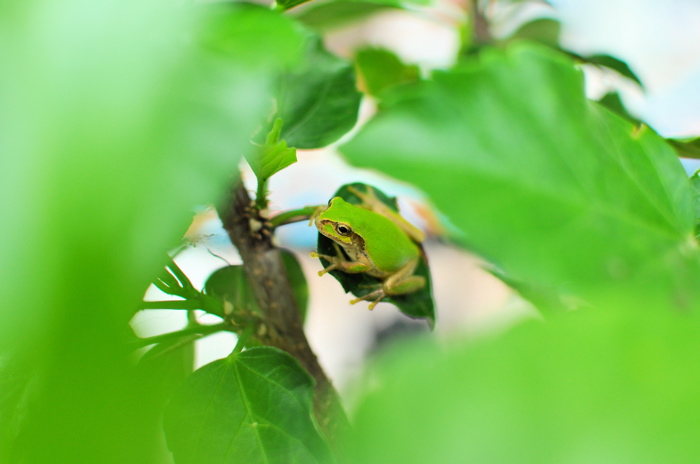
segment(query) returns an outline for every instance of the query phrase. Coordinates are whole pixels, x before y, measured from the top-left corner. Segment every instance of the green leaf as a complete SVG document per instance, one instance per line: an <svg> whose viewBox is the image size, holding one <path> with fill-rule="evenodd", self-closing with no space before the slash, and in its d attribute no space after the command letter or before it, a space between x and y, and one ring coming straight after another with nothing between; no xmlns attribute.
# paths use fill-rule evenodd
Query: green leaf
<svg viewBox="0 0 700 464"><path fill-rule="evenodd" d="M561 25L559 21L549 18L537 18L524 24L511 35L510 40L528 40L537 42L551 47L558 48L560 37Z"/></svg>
<svg viewBox="0 0 700 464"><path fill-rule="evenodd" d="M313 379L290 354L271 347L259 347L231 355L227 358L213 362L194 372L185 382L172 399L165 412L164 426L168 443L177 464L198 463L294 463L305 464L330 462L331 458L329 448L316 427L312 412Z"/></svg>
<svg viewBox="0 0 700 464"><path fill-rule="evenodd" d="M292 66L296 64L304 48L304 35L300 27L293 21L276 12L262 6L249 3L234 2L205 5L203 14L205 21L200 38L202 45L217 54L255 68L276 68Z"/></svg>
<svg viewBox="0 0 700 464"><path fill-rule="evenodd" d="M423 256L414 274L425 278L426 284L423 288L408 294L386 296L382 301L394 304L402 313L414 318L425 318L431 328L435 326L435 311L432 296L432 283L427 258L423 250ZM359 274L352 274L333 269L329 274L339 281L346 293L351 292L354 296L360 297L369 294L380 284L381 280L363 273ZM348 202L354 204L361 204L363 200L353 193L350 188L356 189L362 192L367 192L368 186L362 183L354 183L341 186L332 197L339 196ZM331 240L319 233L317 247L318 253L332 256L336 254L336 250ZM391 198L375 187L372 188L378 199L398 213L398 209L395 198ZM320 257L321 264L325 267L329 266L330 262Z"/></svg>
<svg viewBox="0 0 700 464"><path fill-rule="evenodd" d="M700 343L697 318L680 317L670 311L656 313L629 311L623 318L608 317L618 311L605 313L581 312L544 323L530 322L501 337L468 344L432 346L424 343L398 347L372 369L371 386L358 403L352 437L346 445L350 463L363 464L447 462L472 463L631 463L688 462L688 457L700 454L697 436L700 399L697 394L700 372L693 367L699 363Z"/></svg>
<svg viewBox="0 0 700 464"><path fill-rule="evenodd" d="M629 67L626 63L612 56L603 54L598 54L584 57L585 61L592 64L605 67L611 69L621 75L630 79L643 87L642 81L640 79Z"/></svg>
<svg viewBox="0 0 700 464"><path fill-rule="evenodd" d="M318 148L326 146L336 141L353 127L357 119L361 95L356 89L354 70L350 64L326 51L319 38L311 37L308 41L304 64L294 72L286 74L281 78L277 102L277 116L285 122L280 135L289 145L302 149Z"/></svg>
<svg viewBox="0 0 700 464"><path fill-rule="evenodd" d="M275 122L273 127L268 134L265 142L257 151L246 156L246 158L251 168L254 172L259 182L266 182L271 176L297 161L295 148L289 148L284 140L279 140L283 122L278 118Z"/></svg>
<svg viewBox="0 0 700 464"><path fill-rule="evenodd" d="M226 314L242 314L251 313L260 314L260 310L249 282L242 265L234 265L221 268L212 273L204 285L205 293L223 301ZM305 319L308 307L308 287L304 273L295 255L287 249L281 249L282 258L289 280L295 300L303 321Z"/></svg>
<svg viewBox="0 0 700 464"><path fill-rule="evenodd" d="M619 93L615 91L612 91L605 94L598 102L599 103L608 109L632 123L636 125L642 124L642 121L635 117L630 114L621 99Z"/></svg>
<svg viewBox="0 0 700 464"><path fill-rule="evenodd" d="M301 11L293 13L294 17L310 29L323 32L339 28L355 22L363 20L380 12L399 9L401 8L397 5L386 4L367 1L356 1L338 0L340 1L320 2L313 2Z"/></svg>
<svg viewBox="0 0 700 464"><path fill-rule="evenodd" d="M368 93L375 96L380 96L385 89L398 84L418 81L420 77L420 71L418 66L404 64L395 54L388 50L375 48L368 48L357 51L355 60L365 88Z"/></svg>
<svg viewBox="0 0 700 464"><path fill-rule="evenodd" d="M700 137L695 138L681 139L667 139L667 141L672 147L676 152L678 156L686 158L700 159Z"/></svg>
<svg viewBox="0 0 700 464"><path fill-rule="evenodd" d="M404 98L375 117L343 150L355 164L373 167L420 187L464 234L471 247L485 256L515 280L577 296L591 303L617 298L630 299L647 308L656 304L694 305L697 288L697 253L690 243L694 221L693 201L685 173L674 153L662 139L646 127L638 128L584 98L582 75L567 58L546 49L523 44L504 51L485 51L480 58L452 71L437 74L434 80L405 91ZM665 257L650 261L649 256Z"/></svg>

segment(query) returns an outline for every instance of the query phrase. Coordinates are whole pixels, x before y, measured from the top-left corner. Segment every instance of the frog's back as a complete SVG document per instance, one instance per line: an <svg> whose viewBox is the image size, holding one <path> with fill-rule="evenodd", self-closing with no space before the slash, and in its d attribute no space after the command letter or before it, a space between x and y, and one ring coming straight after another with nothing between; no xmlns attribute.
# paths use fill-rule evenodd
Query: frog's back
<svg viewBox="0 0 700 464"><path fill-rule="evenodd" d="M381 214L368 210L364 210L363 214L358 214L353 223L354 231L365 240L365 246L368 256L372 261L375 267L381 271L388 272L394 272L399 269L409 261L420 256L420 251L418 245L410 239L408 235L394 222Z"/></svg>

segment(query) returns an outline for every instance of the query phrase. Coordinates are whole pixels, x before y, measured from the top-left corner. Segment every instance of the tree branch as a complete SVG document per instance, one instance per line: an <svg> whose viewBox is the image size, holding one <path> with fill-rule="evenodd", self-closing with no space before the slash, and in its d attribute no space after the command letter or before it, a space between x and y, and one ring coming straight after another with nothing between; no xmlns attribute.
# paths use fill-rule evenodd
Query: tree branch
<svg viewBox="0 0 700 464"><path fill-rule="evenodd" d="M253 208L249 195L239 178L237 186L233 187L226 203L219 211L219 215L230 238L242 257L244 268L264 317L266 333L266 342L289 353L297 359L316 381L314 403L315 415L320 426L331 443L335 442L339 432L349 424L341 405L338 395L310 347L304 333L300 313L296 305L279 249L272 244L270 231L266 229L252 230L251 223L264 224L265 220L259 217L257 209Z"/></svg>

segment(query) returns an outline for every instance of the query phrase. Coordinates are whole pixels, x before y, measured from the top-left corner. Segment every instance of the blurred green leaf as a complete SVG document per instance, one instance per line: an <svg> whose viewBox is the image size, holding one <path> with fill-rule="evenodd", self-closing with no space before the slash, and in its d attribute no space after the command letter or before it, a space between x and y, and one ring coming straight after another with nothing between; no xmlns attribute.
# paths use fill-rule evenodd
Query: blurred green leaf
<svg viewBox="0 0 700 464"><path fill-rule="evenodd" d="M414 65L406 65L392 52L386 49L370 48L358 50L355 60L358 70L367 93L379 97L384 90L394 85L409 82L417 82L420 78L420 71L418 66Z"/></svg>
<svg viewBox="0 0 700 464"><path fill-rule="evenodd" d="M222 301L227 314L239 312L260 314L260 310L249 282L242 265L231 265L216 270L207 280L204 287L206 293ZM308 306L308 287L304 273L295 255L289 250L281 249L282 258L289 280L295 300L303 321L305 319Z"/></svg>
<svg viewBox="0 0 700 464"><path fill-rule="evenodd" d="M402 313L414 318L424 318L432 330L435 325L435 311L432 296L432 283L427 258L423 251L423 256L414 274L425 278L426 285L417 291L401 295L388 295L381 301L394 304ZM357 297L366 295L375 290L377 285L381 284L381 280L363 273L355 274L346 273L338 270L333 270L329 272L342 286L346 293L350 292ZM362 204L363 200L351 191L351 187L362 192L368 192L368 185L361 183L354 183L341 186L332 197L338 196L352 204ZM318 253L332 256L336 255L336 250L333 245L333 241L319 233L317 247ZM395 198L391 198L375 187L371 187L378 199L388 206L393 210L398 212L398 207ZM330 261L320 258L321 262L325 268L330 265Z"/></svg>
<svg viewBox="0 0 700 464"><path fill-rule="evenodd" d="M321 2L313 2L301 11L292 13L294 17L307 27L314 30L322 32L335 29L367 18L380 12L391 10L400 9L399 5L394 5L379 3L368 1L357 1L337 0L339 1Z"/></svg>
<svg viewBox="0 0 700 464"><path fill-rule="evenodd" d="M699 361L698 318L681 317L669 311L639 315L630 311L620 318L617 310L606 313L582 312L544 323L530 322L501 337L459 346L431 346L426 343L400 346L373 368L370 387L357 406L352 438L347 443L351 463L367 464L395 462L405 464L433 462L446 463L626 463L691 462L700 451L697 435L700 400L696 392L700 373L695 367Z"/></svg>
<svg viewBox="0 0 700 464"><path fill-rule="evenodd" d="M537 42L558 49L559 45L561 26L560 22L551 18L537 18L522 25L511 35L510 40L528 40Z"/></svg>
<svg viewBox="0 0 700 464"><path fill-rule="evenodd" d="M164 263L165 251L177 244L189 224L194 206L215 202L227 186L241 156L250 148L249 137L268 108L271 82L281 62L293 63L289 34L266 36L266 24L243 21L260 43L254 58L197 49L197 34L207 36L207 23L191 8L175 8L159 1L7 0L0 7L0 149L0 215L13 225L3 228L0 244L3 320L0 326L0 350L24 351L37 371L36 397L26 410L25 422L15 443L4 444L14 450L11 462L59 463L102 462L106 463L151 462L159 458L159 406L153 374L137 374L129 345L129 322L152 278Z"/></svg>
<svg viewBox="0 0 700 464"><path fill-rule="evenodd" d="M612 56L603 54L598 54L584 57L585 61L592 64L605 67L611 69L619 74L632 80L641 86L643 86L642 82L638 76L632 71L626 63Z"/></svg>
<svg viewBox="0 0 700 464"><path fill-rule="evenodd" d="M642 121L630 114L621 99L619 93L615 91L610 91L598 100L598 103L632 123L636 125L642 124Z"/></svg>
<svg viewBox="0 0 700 464"><path fill-rule="evenodd" d="M312 412L313 379L292 356L282 351L271 347L259 347L236 353L200 368L190 376L172 399L166 410L164 425L169 446L177 464L198 463L328 463L331 459L329 448L317 429Z"/></svg>
<svg viewBox="0 0 700 464"><path fill-rule="evenodd" d="M216 53L252 67L271 68L294 66L304 50L304 34L297 23L268 8L256 4L239 2L227 2L204 5L204 15L205 21L200 39L204 47Z"/></svg>
<svg viewBox="0 0 700 464"><path fill-rule="evenodd" d="M248 163L255 174L259 182L266 182L271 176L297 161L296 154L296 149L287 147L286 141L280 139L280 135L283 121L278 118L267 136L264 144L260 146L258 150L246 156Z"/></svg>
<svg viewBox="0 0 700 464"><path fill-rule="evenodd" d="M300 149L319 148L334 142L350 130L356 122L361 98L361 94L356 90L354 70L350 64L326 51L320 39L311 36L308 41L304 64L294 72L283 75L280 82L277 104L277 116L284 121L280 137L290 145Z"/></svg>
<svg viewBox="0 0 700 464"><path fill-rule="evenodd" d="M690 241L694 222L692 195L682 166L667 144L647 127L637 128L584 98L582 75L567 58L543 48L523 44L511 47L507 52L484 51L480 58L451 71L436 74L435 80L405 91L405 98L376 116L342 150L356 163L378 169L421 187L464 233L468 244L516 280L578 296L592 303L619 297L649 306L692 305L699 287L697 253Z"/></svg>
<svg viewBox="0 0 700 464"><path fill-rule="evenodd" d="M686 158L700 159L700 137L695 138L681 139L667 139L667 142L673 147L676 152L678 156Z"/></svg>

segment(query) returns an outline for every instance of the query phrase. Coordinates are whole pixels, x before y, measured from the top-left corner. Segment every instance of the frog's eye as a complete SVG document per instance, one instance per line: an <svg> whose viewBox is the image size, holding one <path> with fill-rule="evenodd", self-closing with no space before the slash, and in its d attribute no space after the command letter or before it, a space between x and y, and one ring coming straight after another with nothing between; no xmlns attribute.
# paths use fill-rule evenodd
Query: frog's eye
<svg viewBox="0 0 700 464"><path fill-rule="evenodd" d="M336 230L339 235L346 236L350 236L352 233L352 229L348 226L343 224L339 224L338 226L337 224Z"/></svg>

